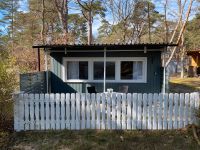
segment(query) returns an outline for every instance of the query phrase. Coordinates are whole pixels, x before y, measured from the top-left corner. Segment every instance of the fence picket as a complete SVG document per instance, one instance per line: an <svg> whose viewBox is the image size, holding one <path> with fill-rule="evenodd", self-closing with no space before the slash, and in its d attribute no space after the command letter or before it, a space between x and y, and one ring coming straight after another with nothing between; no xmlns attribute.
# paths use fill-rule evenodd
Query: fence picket
<svg viewBox="0 0 200 150"><path fill-rule="evenodd" d="M13 95L14 101L14 127L15 131L20 131L19 126L19 119L20 121L19 114L19 94L15 94Z"/></svg>
<svg viewBox="0 0 200 150"><path fill-rule="evenodd" d="M71 129L74 130L76 129L76 124L75 126L76 117L75 119L76 115L75 102L75 95L73 92L71 95Z"/></svg>
<svg viewBox="0 0 200 150"><path fill-rule="evenodd" d="M35 124L35 128L36 130L40 130L40 126L39 115L39 103L40 99L39 98L39 94L35 94L35 119L36 117L35 121L36 123Z"/></svg>
<svg viewBox="0 0 200 150"><path fill-rule="evenodd" d="M138 109L137 102L137 97L138 99L137 93L133 93L133 97L132 95L133 100L132 113L132 129L136 129L137 127L137 107Z"/></svg>
<svg viewBox="0 0 200 150"><path fill-rule="evenodd" d="M29 130L30 129L29 126L29 122L30 124L29 119L29 95L28 94L24 94L24 97L22 98L26 99L24 101L24 109L25 113L24 116L24 120L25 130Z"/></svg>
<svg viewBox="0 0 200 150"><path fill-rule="evenodd" d="M184 106L183 108L184 102L183 104L184 100L184 93L180 93L180 100L179 113L179 123L178 128L183 128L183 114L184 116L183 112Z"/></svg>
<svg viewBox="0 0 200 150"><path fill-rule="evenodd" d="M50 120L51 123L51 129L56 129L55 122L55 99L54 94L50 94L50 101L51 115L50 114L51 118L50 116L51 122Z"/></svg>
<svg viewBox="0 0 200 150"><path fill-rule="evenodd" d="M200 100L199 93L197 92L194 93L195 97L194 95L195 101L195 111L199 111L199 106ZM197 125L198 125L198 121L196 117L195 118L195 122L193 122Z"/></svg>
<svg viewBox="0 0 200 150"><path fill-rule="evenodd" d="M45 128L44 115L44 94L40 94L40 103L39 101L40 107L40 120L41 130L44 130Z"/></svg>
<svg viewBox="0 0 200 150"><path fill-rule="evenodd" d="M176 93L174 95L174 104L175 102L174 109L174 121L173 128L176 129L178 128L178 107L179 95L180 94Z"/></svg>
<svg viewBox="0 0 200 150"><path fill-rule="evenodd" d="M121 129L121 94L117 94L117 129Z"/></svg>
<svg viewBox="0 0 200 150"><path fill-rule="evenodd" d="M30 101L29 106L30 104L30 130L34 130L35 128L34 129L35 125L34 127L35 122L34 115L34 94L29 94Z"/></svg>
<svg viewBox="0 0 200 150"><path fill-rule="evenodd" d="M46 111L45 116L45 124L46 124L45 128L46 130L50 129L50 120L49 122L50 118L50 114L49 103L50 99L49 98L49 94L45 94L45 101L44 99L45 105L45 113Z"/></svg>
<svg viewBox="0 0 200 150"><path fill-rule="evenodd" d="M86 96L86 102L87 100L86 107L86 111L87 119L86 128L89 129L90 129L90 95L89 92Z"/></svg>
<svg viewBox="0 0 200 150"><path fill-rule="evenodd" d="M157 108L158 104L158 100L159 96L157 93L154 93L153 98L153 128L154 130L158 128L158 116L157 112L158 106Z"/></svg>
<svg viewBox="0 0 200 150"><path fill-rule="evenodd" d="M126 95L124 92L122 95L122 129L127 129L126 126L126 106L127 108L126 103L127 98L126 100Z"/></svg>
<svg viewBox="0 0 200 150"><path fill-rule="evenodd" d="M172 129L173 125L172 127L173 123L173 119L172 121L173 113L173 95L171 92L169 95L169 118L168 125L168 129Z"/></svg>
<svg viewBox="0 0 200 150"><path fill-rule="evenodd" d="M138 99L137 112L138 110L137 115L137 129L142 129L142 98L143 100L142 95L140 92L138 95Z"/></svg>
<svg viewBox="0 0 200 150"><path fill-rule="evenodd" d="M75 98L76 106L75 104L76 110L76 118L75 116L76 120L75 122L76 128L76 130L79 130L80 128L80 94L78 93L76 93L76 100Z"/></svg>
<svg viewBox="0 0 200 150"><path fill-rule="evenodd" d="M85 109L86 111L85 106L85 93L82 93L81 96L81 129L85 129Z"/></svg>
<svg viewBox="0 0 200 150"><path fill-rule="evenodd" d="M92 93L91 96L91 116L92 114L91 127L93 129L95 129L95 108L96 98L94 93Z"/></svg>
<svg viewBox="0 0 200 150"><path fill-rule="evenodd" d="M107 112L106 114L107 118L106 116L107 120L107 129L111 129L111 119L110 114L111 116L111 110L110 112L111 108L111 95L109 94L107 98Z"/></svg>
<svg viewBox="0 0 200 150"><path fill-rule="evenodd" d="M127 94L127 130L130 130L131 128L131 94L129 94L131 93Z"/></svg>
<svg viewBox="0 0 200 150"><path fill-rule="evenodd" d="M106 96L104 92L101 96L102 96L101 99L102 97L101 101L102 99L101 113L102 113L101 116L102 114L101 123L101 129L105 129L106 122L105 121L105 104Z"/></svg>
<svg viewBox="0 0 200 150"><path fill-rule="evenodd" d="M60 102L61 106L60 110L61 109L60 113L61 111L61 117L60 115L61 121L61 129L65 129L65 94L63 93L61 93Z"/></svg>
<svg viewBox="0 0 200 150"><path fill-rule="evenodd" d="M164 105L163 109L164 108L163 112L164 110L163 119L163 129L167 129L168 125L167 127L168 120L167 122L167 118L168 104L168 95L166 92L164 95L164 103L163 107Z"/></svg>
<svg viewBox="0 0 200 150"><path fill-rule="evenodd" d="M143 94L142 107L143 105L142 112L142 129L146 129L147 121L146 123L147 119L146 121L147 117L147 94L145 93Z"/></svg>
<svg viewBox="0 0 200 150"><path fill-rule="evenodd" d="M162 129L162 125L163 121L162 119L163 111L162 112L163 108L163 97L164 97L163 93L161 94L159 94L158 100L159 104L158 111L158 129Z"/></svg>
<svg viewBox="0 0 200 150"><path fill-rule="evenodd" d="M147 128L150 129L152 129L152 100L153 96L150 92L148 95L148 104L147 102L148 106L148 124Z"/></svg>
<svg viewBox="0 0 200 150"><path fill-rule="evenodd" d="M100 114L101 110L100 105L100 101L101 97L99 93L97 95L97 109L96 107L97 111L97 118L96 125L96 129L100 129L101 125L100 118Z"/></svg>
<svg viewBox="0 0 200 150"><path fill-rule="evenodd" d="M114 92L112 95L112 129L116 129L116 95Z"/></svg>
<svg viewBox="0 0 200 150"><path fill-rule="evenodd" d="M66 110L65 108L66 116L66 123L65 121L66 125L66 129L70 129L71 127L71 123L70 119L71 121L70 116L70 111L71 113L70 106L70 94L68 93L64 96L66 96Z"/></svg>
<svg viewBox="0 0 200 150"><path fill-rule="evenodd" d="M60 94L58 93L57 92L55 96L57 97L55 97L56 101L56 128L57 130L60 129Z"/></svg>
<svg viewBox="0 0 200 150"><path fill-rule="evenodd" d="M194 118L195 114L194 110L195 108L195 97L194 93L191 93L190 96L190 117L189 115L190 120L190 124L193 124L194 122L195 116Z"/></svg>
<svg viewBox="0 0 200 150"><path fill-rule="evenodd" d="M189 112L189 104L190 94L189 93L185 93L185 102L184 115L184 126L188 125L188 124L189 120L188 122Z"/></svg>

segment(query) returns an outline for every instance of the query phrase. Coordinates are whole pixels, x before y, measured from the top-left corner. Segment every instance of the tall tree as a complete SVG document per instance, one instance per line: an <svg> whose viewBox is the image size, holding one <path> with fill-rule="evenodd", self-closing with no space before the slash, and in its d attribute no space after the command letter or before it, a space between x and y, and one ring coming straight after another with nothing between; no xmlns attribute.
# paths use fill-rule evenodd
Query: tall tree
<svg viewBox="0 0 200 150"><path fill-rule="evenodd" d="M81 9L81 11L86 20L87 20L88 24L88 44L90 45L93 41L92 36L93 38L92 33L92 26L94 18L96 15L100 15L103 19L105 15L105 8L103 6L102 1L98 0L88 0L84 1L78 0L77 1Z"/></svg>
<svg viewBox="0 0 200 150"><path fill-rule="evenodd" d="M59 18L61 27L62 28L62 32L64 33L65 40L67 41L65 41L67 44L68 40L68 34L67 36L68 32L68 6L69 0L54 0L56 8L56 9L58 13Z"/></svg>
<svg viewBox="0 0 200 150"><path fill-rule="evenodd" d="M13 52L14 48L14 43L15 29L14 20L15 22L15 17L19 11L18 12L19 4L19 0L1 0L0 3L0 12L1 12L3 16L1 20L0 21L1 24L7 26L7 30L6 32L8 33L9 37L9 42L11 42L12 50Z"/></svg>

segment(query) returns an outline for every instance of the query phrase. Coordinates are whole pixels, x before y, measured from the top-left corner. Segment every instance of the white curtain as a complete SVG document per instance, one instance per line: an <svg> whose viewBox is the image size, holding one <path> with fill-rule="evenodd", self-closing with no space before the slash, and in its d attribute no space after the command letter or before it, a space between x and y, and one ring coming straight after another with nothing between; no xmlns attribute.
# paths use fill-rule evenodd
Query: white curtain
<svg viewBox="0 0 200 150"><path fill-rule="evenodd" d="M79 62L78 61L76 62L77 61L72 62L74 61L71 61L67 62L67 79L79 79Z"/></svg>
<svg viewBox="0 0 200 150"><path fill-rule="evenodd" d="M143 62L141 61L136 61L138 62L134 61L133 64L133 79L136 79L134 80L138 79L142 79L143 74L143 70L142 72L143 68Z"/></svg>

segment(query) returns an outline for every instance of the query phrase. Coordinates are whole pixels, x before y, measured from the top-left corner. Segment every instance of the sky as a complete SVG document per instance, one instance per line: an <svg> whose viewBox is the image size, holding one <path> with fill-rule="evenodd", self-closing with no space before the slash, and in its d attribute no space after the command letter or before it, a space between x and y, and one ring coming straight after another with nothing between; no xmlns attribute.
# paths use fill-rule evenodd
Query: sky
<svg viewBox="0 0 200 150"><path fill-rule="evenodd" d="M161 13L164 13L164 4L165 0L152 0L152 1L155 5L156 6L156 10ZM168 14L177 12L177 5L175 0L168 0ZM101 22L100 18L96 18L93 23L93 33L96 37L98 33L98 30L97 30L99 27L101 23ZM19 10L25 12L29 11L28 10L28 0L20 0L20 6ZM112 15L107 12L106 15L106 20L107 20L112 24L113 22ZM68 12L71 13L80 13L80 11L74 8L76 6L70 6L73 8ZM194 8L198 5L200 4L196 2L193 5ZM0 10L0 20L3 16L2 14ZM193 18L195 14L193 13L190 18L191 19ZM5 28L0 26L0 29ZM188 4L187 2L186 7ZM186 1L189 2L189 0ZM170 19L170 18L171 17L167 18Z"/></svg>

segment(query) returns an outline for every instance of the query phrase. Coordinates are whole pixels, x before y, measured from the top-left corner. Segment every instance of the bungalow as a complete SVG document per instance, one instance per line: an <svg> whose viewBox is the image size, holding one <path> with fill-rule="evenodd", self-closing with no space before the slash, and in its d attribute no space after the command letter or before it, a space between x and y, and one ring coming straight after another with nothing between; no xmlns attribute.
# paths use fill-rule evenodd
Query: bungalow
<svg viewBox="0 0 200 150"><path fill-rule="evenodd" d="M188 75L189 77L200 76L200 50L192 50L194 51L189 51L187 52L187 56L189 56L188 72Z"/></svg>
<svg viewBox="0 0 200 150"><path fill-rule="evenodd" d="M126 87L126 91L131 93L136 92L146 93L155 92L161 92L162 82L163 76L161 58L161 53L165 51L168 46L176 46L175 44L161 43L142 43L138 44L98 44L86 45L82 44L68 45L61 45L57 44L47 45L37 45L32 48L38 49L38 55L41 49L45 50L46 57L50 57L51 63L50 73L46 73L47 80L46 85L48 92L53 93L71 93L76 92L85 93L89 92L87 87L95 87L96 92L104 92L108 89L113 89L113 91L119 91L121 87ZM21 90L26 92L26 88L21 83ZM47 64L46 66L48 71Z"/></svg>

